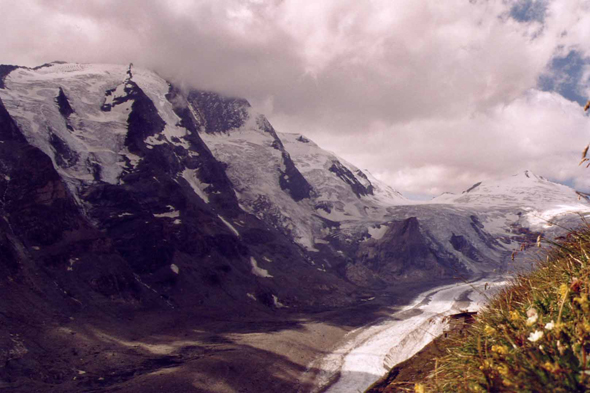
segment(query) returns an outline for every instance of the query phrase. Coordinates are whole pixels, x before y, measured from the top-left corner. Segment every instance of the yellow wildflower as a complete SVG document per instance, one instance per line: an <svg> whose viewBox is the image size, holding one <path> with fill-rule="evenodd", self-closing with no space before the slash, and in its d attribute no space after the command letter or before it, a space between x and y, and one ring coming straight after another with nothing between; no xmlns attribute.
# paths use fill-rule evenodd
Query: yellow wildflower
<svg viewBox="0 0 590 393"><path fill-rule="evenodd" d="M559 368L559 366L548 361L544 363L543 367L548 370L548 371L552 373L556 372Z"/></svg>
<svg viewBox="0 0 590 393"><path fill-rule="evenodd" d="M505 377L509 374L509 370L507 366L507 365L501 365L497 367L499 374L504 377Z"/></svg>
<svg viewBox="0 0 590 393"><path fill-rule="evenodd" d="M476 392L480 392L484 393L485 391L482 387L474 383L473 383L469 386L471 390L471 391Z"/></svg>
<svg viewBox="0 0 590 393"><path fill-rule="evenodd" d="M419 383L417 383L416 385L415 383L414 389L415 393L425 393L425 386L423 384Z"/></svg>
<svg viewBox="0 0 590 393"><path fill-rule="evenodd" d="M493 368L493 364L492 360L488 359L486 359L482 362L484 363L479 367L480 370L491 369Z"/></svg>
<svg viewBox="0 0 590 393"><path fill-rule="evenodd" d="M493 353L494 352L495 352L501 355L504 355L508 353L508 349L506 346L500 345L493 345L491 349Z"/></svg>
<svg viewBox="0 0 590 393"><path fill-rule="evenodd" d="M558 334L564 330L565 326L565 324L560 322L556 322L558 323L555 323L553 329L551 330L555 331L556 334Z"/></svg>
<svg viewBox="0 0 590 393"><path fill-rule="evenodd" d="M588 299L588 295L584 293L585 294L581 294L580 297L576 297L574 298L574 302L578 303L582 309L586 312L588 311L589 305Z"/></svg>
<svg viewBox="0 0 590 393"><path fill-rule="evenodd" d="M559 289L559 293L561 297L561 298L565 299L569 291L569 288L567 284L564 283L560 285Z"/></svg>
<svg viewBox="0 0 590 393"><path fill-rule="evenodd" d="M484 333L487 335L494 335L492 334L496 333L496 329L488 325L487 324L484 328Z"/></svg>
<svg viewBox="0 0 590 393"><path fill-rule="evenodd" d="M509 319L514 322L516 322L520 320L521 318L521 316L519 312L515 311L510 311L509 314Z"/></svg>

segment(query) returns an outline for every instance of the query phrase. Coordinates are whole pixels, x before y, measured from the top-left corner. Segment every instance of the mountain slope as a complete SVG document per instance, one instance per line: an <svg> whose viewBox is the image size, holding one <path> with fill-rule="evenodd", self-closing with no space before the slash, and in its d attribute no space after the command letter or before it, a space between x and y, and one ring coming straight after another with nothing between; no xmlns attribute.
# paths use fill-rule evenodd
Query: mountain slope
<svg viewBox="0 0 590 393"><path fill-rule="evenodd" d="M139 287L157 292L167 303L214 304L236 300L247 303L254 298L271 307L289 302L285 297L299 298L295 305L316 304L317 294L326 292L326 288L337 288L338 297L320 296L327 303L351 301L342 292L352 288L333 275L309 275L308 270L316 271L308 262L305 254L285 237L241 209L223 164L215 159L197 131L198 124L182 94L152 72L127 67L71 64L50 64L35 70L18 68L5 79L6 88L0 92L0 97L15 125L11 132L21 136L22 142L40 150L49 161L69 205L63 209L80 217L86 226L103 234L119 258L123 258L131 269L128 273ZM70 264L66 255L61 263L52 262L56 268L75 276L83 263ZM43 259L46 248L56 248L55 239L26 245L39 248ZM5 176L10 177L14 163L7 160Z"/></svg>
<svg viewBox="0 0 590 393"><path fill-rule="evenodd" d="M318 287L333 286L353 290L340 280L367 287L428 276L432 270L443 276L501 269L511 251L529 235L548 229L539 224L550 215L586 209L573 190L528 173L500 182L483 183L458 196L445 195L425 204L415 204L354 166L325 151L302 135L277 133L264 116L256 113L246 100L195 90L181 91L150 71L125 66L52 63L34 69L5 67L4 85L0 97L28 143L46 153L86 220L111 238L118 252L127 260L136 274L150 275L147 285L162 284L162 290L173 292L179 277L176 270L191 266L199 271L198 289L208 287L202 282L218 283L230 280L222 292L248 301L262 281L266 295L295 286L301 293L296 272L312 271ZM233 273L247 277L249 289L229 284ZM282 272L289 272L282 280L294 279L292 285L275 284ZM408 243L428 252L409 252ZM275 264L266 261L276 259L277 249L284 256ZM331 301L343 302L347 297L335 296Z"/></svg>

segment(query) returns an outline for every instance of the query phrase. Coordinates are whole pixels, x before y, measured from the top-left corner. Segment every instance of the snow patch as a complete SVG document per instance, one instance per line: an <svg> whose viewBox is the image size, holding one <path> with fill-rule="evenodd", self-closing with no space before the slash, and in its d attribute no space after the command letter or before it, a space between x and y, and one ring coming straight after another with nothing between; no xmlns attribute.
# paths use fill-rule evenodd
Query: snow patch
<svg viewBox="0 0 590 393"><path fill-rule="evenodd" d="M136 167L138 165L142 158L141 157L129 152L128 152L123 155L128 159L130 164L132 167Z"/></svg>
<svg viewBox="0 0 590 393"><path fill-rule="evenodd" d="M79 258L72 258L67 262L69 262L69 266L67 267L67 271L73 271L73 267L75 263L79 261Z"/></svg>
<svg viewBox="0 0 590 393"><path fill-rule="evenodd" d="M224 218L220 215L217 216L222 220L222 221L235 235L239 237L240 235L239 233L233 225L231 224Z"/></svg>
<svg viewBox="0 0 590 393"><path fill-rule="evenodd" d="M144 141L148 146L149 144L148 149L151 145L152 148L154 145L163 145L167 143L166 139L159 136L160 134L156 135L152 135L146 138Z"/></svg>
<svg viewBox="0 0 590 393"><path fill-rule="evenodd" d="M371 238L378 240L382 239L383 237L386 233L389 228L387 225L378 225L376 226L371 226L368 228L368 232Z"/></svg>
<svg viewBox="0 0 590 393"><path fill-rule="evenodd" d="M112 106L114 102L117 98L122 98L127 96L127 93L125 92L126 84L122 83L117 86L114 92L112 92L108 95L106 97L105 101L105 105L107 105Z"/></svg>
<svg viewBox="0 0 590 393"><path fill-rule="evenodd" d="M525 214L525 218L532 229L541 230L550 228L556 224L557 220L568 214L578 214L581 222L582 218L590 213L590 207L587 205L578 204L576 205L559 205L554 207L554 208L542 211L532 210Z"/></svg>
<svg viewBox="0 0 590 393"><path fill-rule="evenodd" d="M200 181L197 175L197 170L193 170L188 168L183 171L181 176L187 181L194 191L205 203L209 203L209 198L205 190L210 184L206 183Z"/></svg>
<svg viewBox="0 0 590 393"><path fill-rule="evenodd" d="M259 277L266 278L272 278L273 276L269 274L267 270L260 268L257 264L257 262L254 257L251 257L250 260L252 266L252 270L251 270L253 274Z"/></svg>
<svg viewBox="0 0 590 393"><path fill-rule="evenodd" d="M178 210L174 210L174 207L170 205L166 206L170 209L171 209L171 211L163 213L157 214L153 214L154 217L161 218L165 217L168 218L176 218L180 216L180 212Z"/></svg>
<svg viewBox="0 0 590 393"><path fill-rule="evenodd" d="M176 210L175 211L163 213L157 214L153 214L154 217L160 218L164 217L169 218L175 218L180 216L180 212Z"/></svg>
<svg viewBox="0 0 590 393"><path fill-rule="evenodd" d="M274 305L277 308L288 308L284 304L280 302L278 297L277 296L273 294L272 296Z"/></svg>

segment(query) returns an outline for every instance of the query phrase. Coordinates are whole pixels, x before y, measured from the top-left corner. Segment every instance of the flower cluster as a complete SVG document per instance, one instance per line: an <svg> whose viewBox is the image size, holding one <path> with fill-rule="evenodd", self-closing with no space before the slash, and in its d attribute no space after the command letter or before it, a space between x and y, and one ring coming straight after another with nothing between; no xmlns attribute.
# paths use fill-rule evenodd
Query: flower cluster
<svg viewBox="0 0 590 393"><path fill-rule="evenodd" d="M590 261L590 225L588 232L571 234L564 242L554 249L544 262L540 263L537 270L531 274L515 279L514 285L508 288L489 304L478 317L469 337L456 344L445 359L444 366L437 373L437 384L430 391L590 391Z"/></svg>

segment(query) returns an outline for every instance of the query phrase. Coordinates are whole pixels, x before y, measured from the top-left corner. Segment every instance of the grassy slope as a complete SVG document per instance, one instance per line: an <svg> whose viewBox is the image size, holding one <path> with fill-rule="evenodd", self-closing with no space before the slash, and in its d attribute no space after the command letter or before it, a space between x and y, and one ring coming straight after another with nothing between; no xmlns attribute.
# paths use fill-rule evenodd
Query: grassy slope
<svg viewBox="0 0 590 393"><path fill-rule="evenodd" d="M401 384L388 391L445 392L563 392L590 391L590 260L590 228L583 232L570 233L566 238L554 246L543 263L532 273L518 277L512 286L497 296L477 318L466 337L460 337L448 347L446 355L438 358L436 372L431 371L427 377L414 379L414 385Z"/></svg>
<svg viewBox="0 0 590 393"><path fill-rule="evenodd" d="M397 365L391 369L389 373L367 389L366 393L388 393L408 391L414 391L415 381L420 381L424 379L432 372L437 369L440 359L446 355L448 348L456 344L457 340L464 340L468 333L468 328L473 322L473 317L459 317L449 321L450 326L448 332L436 338L429 344L415 355L409 359Z"/></svg>

